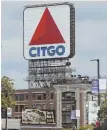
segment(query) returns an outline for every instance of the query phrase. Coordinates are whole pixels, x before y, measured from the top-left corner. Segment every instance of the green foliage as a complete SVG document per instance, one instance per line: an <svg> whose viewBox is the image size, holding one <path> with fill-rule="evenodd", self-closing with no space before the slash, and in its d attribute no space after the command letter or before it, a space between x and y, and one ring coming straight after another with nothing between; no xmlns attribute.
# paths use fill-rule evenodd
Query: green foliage
<svg viewBox="0 0 107 130"><path fill-rule="evenodd" d="M91 130L93 130L93 126L91 125L88 125L81 127L76 130L87 130L89 128ZM65 129L62 130L73 130L70 128L68 129L65 128Z"/></svg>
<svg viewBox="0 0 107 130"><path fill-rule="evenodd" d="M93 130L93 126L91 125L88 125L81 127L78 129L76 130L87 130L89 128L91 130Z"/></svg>
<svg viewBox="0 0 107 130"><path fill-rule="evenodd" d="M15 105L14 94L15 92L13 80L8 77L4 76L3 76L1 80L1 106L5 108L8 107L13 107Z"/></svg>
<svg viewBox="0 0 107 130"><path fill-rule="evenodd" d="M101 119L105 119L107 115L107 91L105 94L101 94L101 102L100 115Z"/></svg>

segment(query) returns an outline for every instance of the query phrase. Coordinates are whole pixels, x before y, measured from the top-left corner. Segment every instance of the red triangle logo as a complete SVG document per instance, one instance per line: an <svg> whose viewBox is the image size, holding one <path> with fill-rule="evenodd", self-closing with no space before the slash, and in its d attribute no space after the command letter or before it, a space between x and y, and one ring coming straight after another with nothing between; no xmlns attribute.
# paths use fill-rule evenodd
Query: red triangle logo
<svg viewBox="0 0 107 130"><path fill-rule="evenodd" d="M56 24L49 11L48 8L46 8L40 21L37 27L37 28L34 33L29 45L37 45L48 44L52 44L65 43L65 42Z"/></svg>

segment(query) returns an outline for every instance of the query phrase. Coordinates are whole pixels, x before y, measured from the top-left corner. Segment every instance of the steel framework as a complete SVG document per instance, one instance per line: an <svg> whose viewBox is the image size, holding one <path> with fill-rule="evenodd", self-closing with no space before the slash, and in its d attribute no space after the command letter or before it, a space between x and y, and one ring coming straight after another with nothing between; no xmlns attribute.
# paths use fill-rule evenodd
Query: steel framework
<svg viewBox="0 0 107 130"><path fill-rule="evenodd" d="M65 79L69 79L71 74L72 74L73 69L71 67L70 69L70 64L69 59L53 59L55 60L51 59L53 60L29 60L29 70L28 74L29 74L27 78L26 79L27 82L28 80L29 88L42 87L48 87L53 83L58 83L65 80Z"/></svg>
<svg viewBox="0 0 107 130"><path fill-rule="evenodd" d="M27 78L26 77L26 81L28 81L28 83L29 89L39 87L50 87L54 85L52 84L91 84L91 80L88 76L84 76L78 75L79 76L73 75L72 76L72 72L76 71L70 67L71 63L70 65L69 59L53 59L55 60L51 59L53 60L29 60L29 70L28 74L29 74Z"/></svg>

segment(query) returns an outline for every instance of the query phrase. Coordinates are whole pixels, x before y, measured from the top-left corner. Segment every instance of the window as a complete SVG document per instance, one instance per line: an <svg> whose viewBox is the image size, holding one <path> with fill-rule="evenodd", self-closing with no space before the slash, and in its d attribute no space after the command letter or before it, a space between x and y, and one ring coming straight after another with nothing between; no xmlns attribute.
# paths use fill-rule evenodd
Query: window
<svg viewBox="0 0 107 130"><path fill-rule="evenodd" d="M39 93L37 96L37 100L41 100L41 95Z"/></svg>
<svg viewBox="0 0 107 130"><path fill-rule="evenodd" d="M18 101L18 94L15 94L15 100Z"/></svg>
<svg viewBox="0 0 107 130"><path fill-rule="evenodd" d="M36 97L34 92L33 94L32 92L32 99L35 100L35 96Z"/></svg>
<svg viewBox="0 0 107 130"><path fill-rule="evenodd" d="M51 94L51 99L55 98L54 97L54 94L52 92Z"/></svg>
<svg viewBox="0 0 107 130"><path fill-rule="evenodd" d="M66 109L66 104L62 104L62 111L65 111Z"/></svg>
<svg viewBox="0 0 107 130"><path fill-rule="evenodd" d="M73 100L75 100L75 97L72 97Z"/></svg>
<svg viewBox="0 0 107 130"><path fill-rule="evenodd" d="M15 112L18 112L18 105L16 105L15 108Z"/></svg>
<svg viewBox="0 0 107 130"><path fill-rule="evenodd" d="M24 108L24 105L19 105L19 109L21 113Z"/></svg>
<svg viewBox="0 0 107 130"><path fill-rule="evenodd" d="M71 121L70 112L69 115L63 115L62 118L62 122L65 123L70 123Z"/></svg>
<svg viewBox="0 0 107 130"><path fill-rule="evenodd" d="M43 93L43 100L46 100L46 93Z"/></svg>
<svg viewBox="0 0 107 130"><path fill-rule="evenodd" d="M66 93L66 96L71 97L71 94L73 93Z"/></svg>
<svg viewBox="0 0 107 130"><path fill-rule="evenodd" d="M62 97L65 98L65 92L62 92Z"/></svg>
<svg viewBox="0 0 107 130"><path fill-rule="evenodd" d="M72 105L72 110L76 110L76 105Z"/></svg>
<svg viewBox="0 0 107 130"><path fill-rule="evenodd" d="M43 107L44 111L46 109L46 105L44 103Z"/></svg>
<svg viewBox="0 0 107 130"><path fill-rule="evenodd" d="M34 104L32 104L32 109L35 109L36 107L36 105Z"/></svg>
<svg viewBox="0 0 107 130"><path fill-rule="evenodd" d="M71 111L71 104L62 104L62 110L65 111Z"/></svg>
<svg viewBox="0 0 107 130"><path fill-rule="evenodd" d="M71 122L70 115L68 116L66 116L66 121L67 123Z"/></svg>
<svg viewBox="0 0 107 130"><path fill-rule="evenodd" d="M41 105L37 105L37 109L41 110L42 109Z"/></svg>
<svg viewBox="0 0 107 130"><path fill-rule="evenodd" d="M19 100L22 101L24 100L24 94L19 94Z"/></svg>
<svg viewBox="0 0 107 130"><path fill-rule="evenodd" d="M66 121L66 116L63 115L62 118L62 122L65 123Z"/></svg>
<svg viewBox="0 0 107 130"><path fill-rule="evenodd" d="M54 108L54 104L52 103L50 103L50 109L53 110Z"/></svg>
<svg viewBox="0 0 107 130"><path fill-rule="evenodd" d="M15 119L18 119L18 117L15 117Z"/></svg>
<svg viewBox="0 0 107 130"><path fill-rule="evenodd" d="M71 104L67 104L66 106L66 110L71 110Z"/></svg>
<svg viewBox="0 0 107 130"><path fill-rule="evenodd" d="M72 92L72 97L75 97L75 92Z"/></svg>
<svg viewBox="0 0 107 130"><path fill-rule="evenodd" d="M25 109L28 109L28 105L25 105Z"/></svg>
<svg viewBox="0 0 107 130"><path fill-rule="evenodd" d="M25 94L25 100L28 100L28 94Z"/></svg>
<svg viewBox="0 0 107 130"><path fill-rule="evenodd" d="M66 93L66 99L71 99L72 93Z"/></svg>

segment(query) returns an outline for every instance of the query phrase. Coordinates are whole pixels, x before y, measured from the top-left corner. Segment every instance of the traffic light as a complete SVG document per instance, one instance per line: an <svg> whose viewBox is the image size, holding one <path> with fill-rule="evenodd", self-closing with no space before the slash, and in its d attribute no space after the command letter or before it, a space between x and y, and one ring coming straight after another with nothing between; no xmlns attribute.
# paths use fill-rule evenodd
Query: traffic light
<svg viewBox="0 0 107 130"><path fill-rule="evenodd" d="M2 107L1 110L1 118L6 118L7 116L7 109Z"/></svg>

